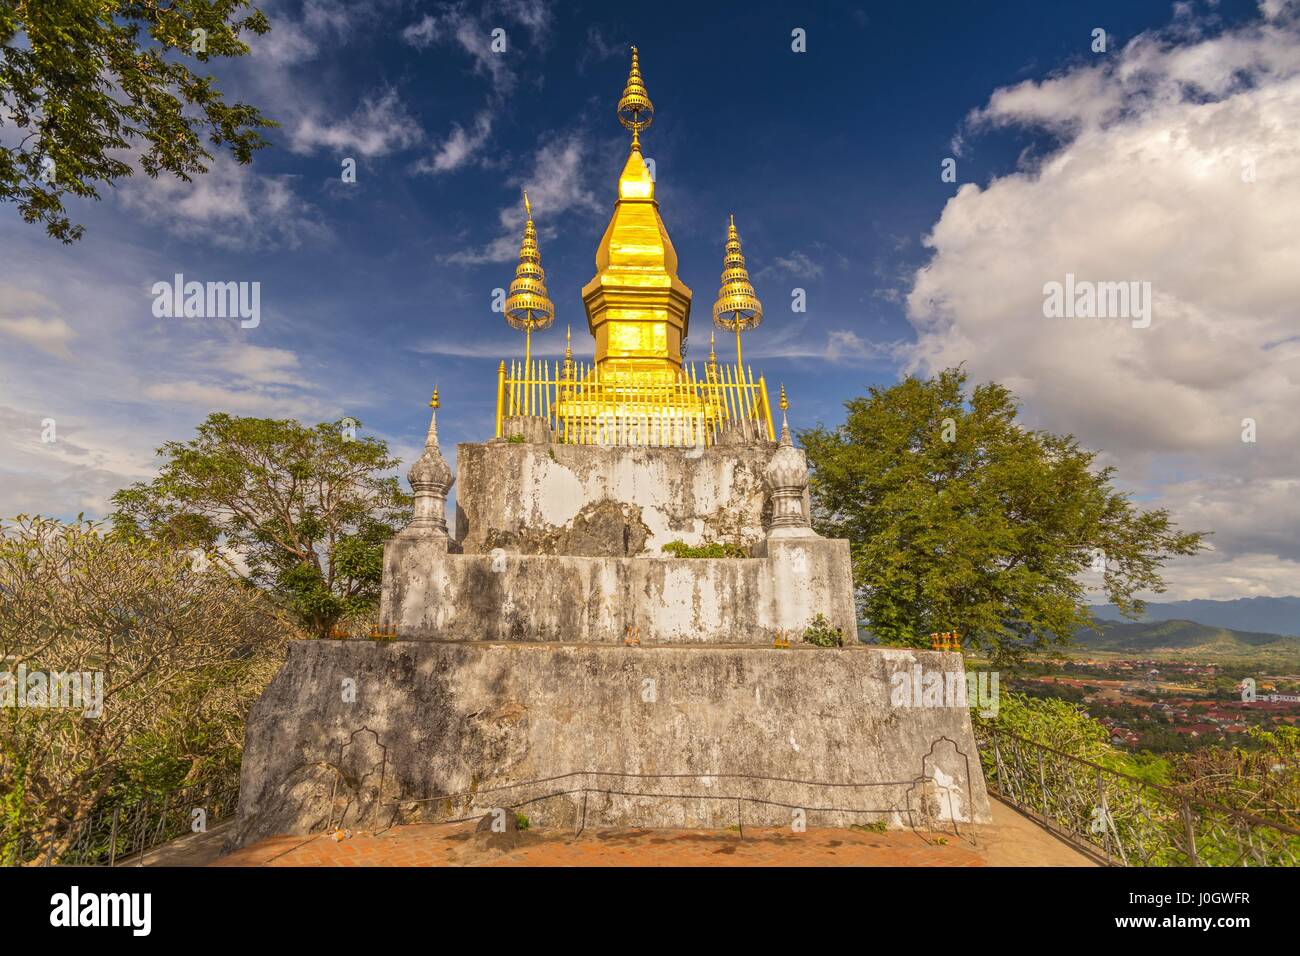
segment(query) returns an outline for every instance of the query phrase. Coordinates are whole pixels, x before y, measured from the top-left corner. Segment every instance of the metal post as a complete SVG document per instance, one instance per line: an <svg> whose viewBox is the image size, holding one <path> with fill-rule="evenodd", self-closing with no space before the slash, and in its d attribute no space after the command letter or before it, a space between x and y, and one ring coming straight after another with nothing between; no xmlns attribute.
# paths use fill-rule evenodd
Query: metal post
<svg viewBox="0 0 1300 956"><path fill-rule="evenodd" d="M1198 856L1192 810L1187 799L1183 798L1181 802L1181 811L1183 819L1187 849L1190 865L1195 866L1202 866Z"/></svg>
<svg viewBox="0 0 1300 956"><path fill-rule="evenodd" d="M1043 763L1043 753L1041 749L1037 749L1037 753L1040 787L1040 796L1044 817L1049 817L1047 802L1047 791Z"/></svg>
<svg viewBox="0 0 1300 956"><path fill-rule="evenodd" d="M115 866L116 852L116 848L119 821L120 807L115 807L112 815L110 841L110 856L109 867Z"/></svg>
<svg viewBox="0 0 1300 956"><path fill-rule="evenodd" d="M505 398L505 384L506 370L505 361L501 360L498 371L498 385L496 419L496 437L501 439L503 424L503 409Z"/></svg>
<svg viewBox="0 0 1300 956"><path fill-rule="evenodd" d="M1108 865L1111 861L1110 843L1111 839L1111 832L1108 808L1105 792L1102 770L1098 767L1096 773L1096 777L1098 792L1098 800L1102 817L1104 841L1103 845Z"/></svg>

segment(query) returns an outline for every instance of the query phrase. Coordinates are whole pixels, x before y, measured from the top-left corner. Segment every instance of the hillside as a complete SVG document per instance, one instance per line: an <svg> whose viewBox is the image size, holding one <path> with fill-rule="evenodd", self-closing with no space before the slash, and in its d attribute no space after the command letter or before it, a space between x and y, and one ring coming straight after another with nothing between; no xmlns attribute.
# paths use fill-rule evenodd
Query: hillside
<svg viewBox="0 0 1300 956"><path fill-rule="evenodd" d="M1184 620L1165 620L1142 622L1123 622L1101 621L1096 629L1082 629L1076 633L1076 640L1089 650L1141 654L1157 654L1163 652L1194 653L1199 657L1283 657L1300 660L1300 637L1249 631L1241 631Z"/></svg>
<svg viewBox="0 0 1300 956"><path fill-rule="evenodd" d="M1278 635L1300 635L1300 597L1255 597L1224 601L1208 600L1190 600L1148 604L1142 618L1142 622L1179 621L1196 621L1213 627ZM1095 617L1113 621L1122 620L1114 605L1101 605L1090 608Z"/></svg>

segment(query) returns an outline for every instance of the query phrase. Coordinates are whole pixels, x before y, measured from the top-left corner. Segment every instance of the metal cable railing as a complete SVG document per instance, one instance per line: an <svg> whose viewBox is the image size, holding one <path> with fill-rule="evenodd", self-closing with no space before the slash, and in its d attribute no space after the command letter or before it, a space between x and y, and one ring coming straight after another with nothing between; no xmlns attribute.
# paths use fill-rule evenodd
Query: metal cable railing
<svg viewBox="0 0 1300 956"><path fill-rule="evenodd" d="M1212 804L1007 732L982 727L976 732L988 789L1067 840L1099 856L1112 866L1295 866L1300 860L1300 829L1244 811Z"/></svg>
<svg viewBox="0 0 1300 956"><path fill-rule="evenodd" d="M118 866L128 859L139 863L146 853L179 837L195 831L195 810L202 811L203 829L208 829L233 815L238 805L238 786L224 782L190 785L161 794L147 794L138 801L110 800L95 809L77 825L75 837L60 849L66 831L49 834L39 838L31 834L21 834L15 843L13 864L24 865Z"/></svg>

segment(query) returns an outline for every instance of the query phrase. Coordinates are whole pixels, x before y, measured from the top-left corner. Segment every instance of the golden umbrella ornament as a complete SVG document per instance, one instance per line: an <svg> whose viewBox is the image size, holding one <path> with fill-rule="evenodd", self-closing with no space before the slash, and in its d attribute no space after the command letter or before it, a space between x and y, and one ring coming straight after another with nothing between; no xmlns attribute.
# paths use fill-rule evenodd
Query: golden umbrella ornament
<svg viewBox="0 0 1300 956"><path fill-rule="evenodd" d="M755 328L761 323L763 314L761 304L750 281L733 215L729 220L720 290L713 309L714 323L720 328L735 332L737 348L737 368L742 366L741 332Z"/></svg>
<svg viewBox="0 0 1300 956"><path fill-rule="evenodd" d="M509 325L526 333L525 376L531 378L531 333L549 328L554 322L554 305L548 297L537 239L537 233L531 212L531 205L525 191L523 197L527 218L519 255L519 263L504 306L504 315Z"/></svg>

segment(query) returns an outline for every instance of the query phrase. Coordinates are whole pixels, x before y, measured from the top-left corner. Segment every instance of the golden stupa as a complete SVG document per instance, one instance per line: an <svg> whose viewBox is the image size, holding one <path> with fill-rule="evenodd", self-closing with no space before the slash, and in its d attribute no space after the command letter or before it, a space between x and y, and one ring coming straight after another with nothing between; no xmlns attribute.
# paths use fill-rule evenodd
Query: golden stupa
<svg viewBox="0 0 1300 956"><path fill-rule="evenodd" d="M582 290L583 304L595 345L593 364L574 362L570 344L563 363L533 362L530 352L531 331L549 326L555 311L546 295L530 208L517 276L506 309L508 322L529 334L525 360L499 369L497 435L502 438L507 419L522 416L546 418L555 441L584 444L695 446L713 444L725 429L752 440L775 440L764 380L740 363L739 333L758 325L762 312L745 268L733 219L728 231L721 290L713 312L716 325L737 332L737 364L720 366L712 347L703 378L683 362L683 344L688 334L692 292L678 276L678 258L659 212L654 181L641 151L640 134L654 122L654 107L641 75L637 50L633 46L630 73L616 111L620 123L632 132L629 154L619 179L616 206L596 252L596 274Z"/></svg>

